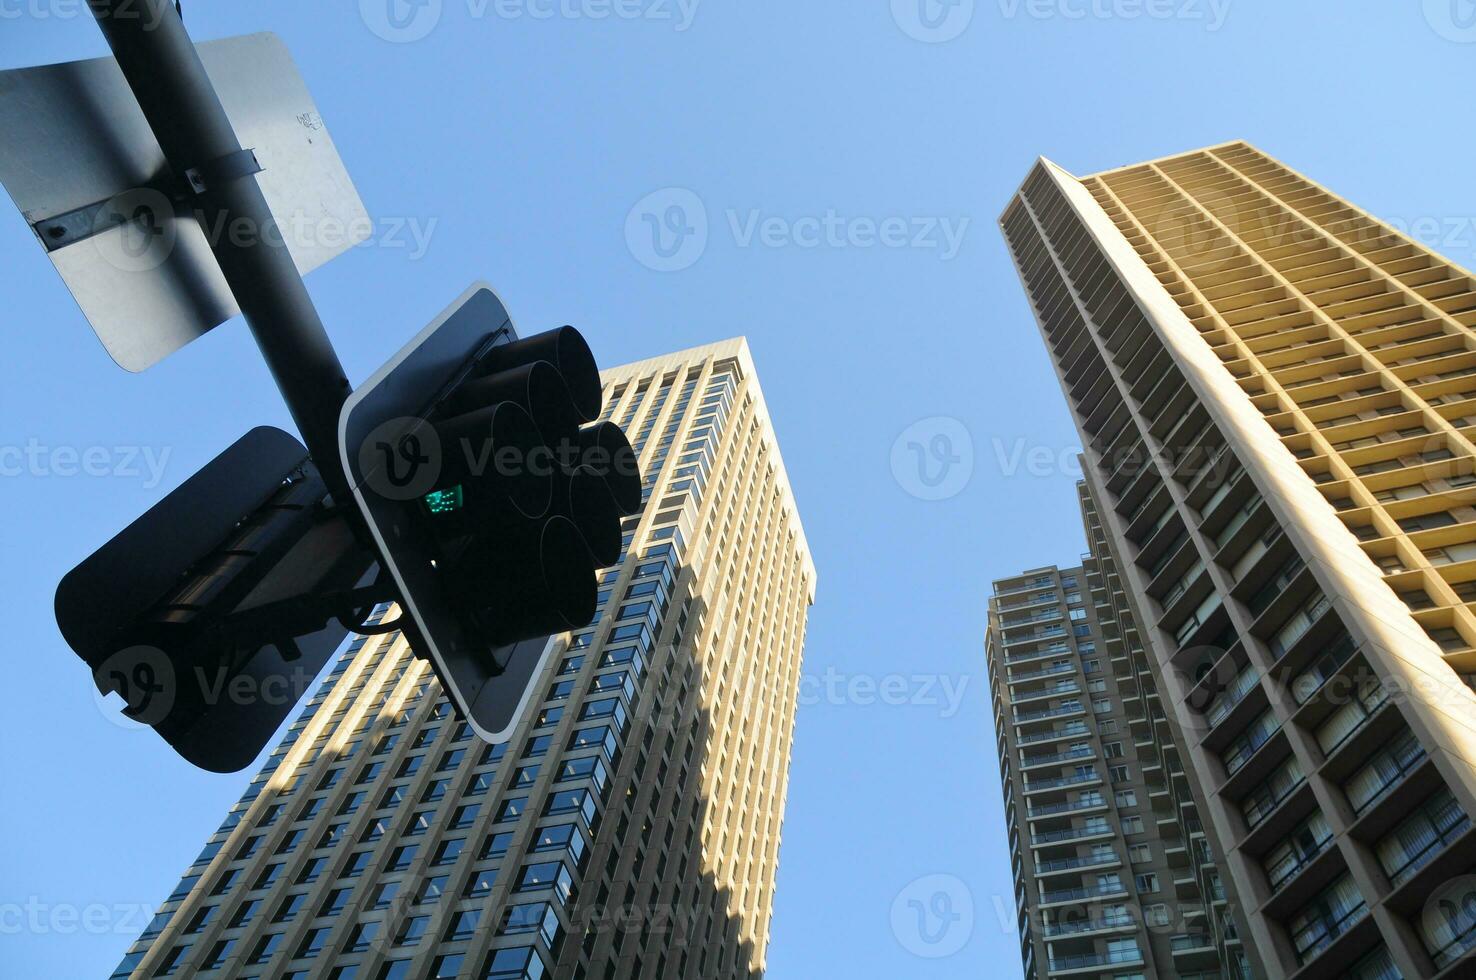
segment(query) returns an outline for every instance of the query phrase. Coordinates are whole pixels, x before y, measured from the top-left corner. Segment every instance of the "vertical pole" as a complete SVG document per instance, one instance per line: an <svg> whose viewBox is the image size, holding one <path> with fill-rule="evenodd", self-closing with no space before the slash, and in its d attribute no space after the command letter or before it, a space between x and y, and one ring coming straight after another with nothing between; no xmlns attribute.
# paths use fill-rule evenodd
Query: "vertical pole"
<svg viewBox="0 0 1476 980"><path fill-rule="evenodd" d="M238 158L242 149L212 84L171 0L88 0L93 13L174 174L182 180L189 169L201 172L205 187L196 190L194 202L219 265L329 490L344 503L350 498L339 463L338 428L339 412L352 389L255 177L211 176L214 165Z"/></svg>

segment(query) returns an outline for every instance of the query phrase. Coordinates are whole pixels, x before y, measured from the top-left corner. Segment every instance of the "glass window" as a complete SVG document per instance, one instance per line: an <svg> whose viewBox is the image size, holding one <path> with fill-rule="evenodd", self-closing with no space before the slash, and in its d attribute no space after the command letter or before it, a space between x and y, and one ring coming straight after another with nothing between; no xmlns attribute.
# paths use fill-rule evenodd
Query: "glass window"
<svg viewBox="0 0 1476 980"><path fill-rule="evenodd" d="M505 913L501 931L501 935L514 935L528 933L538 933L549 948L555 948L561 932L561 926L552 905L546 902L537 902L510 906Z"/></svg>
<svg viewBox="0 0 1476 980"><path fill-rule="evenodd" d="M415 901L419 904L435 903L444 892L449 877L445 875L439 875L424 879L416 892Z"/></svg>
<svg viewBox="0 0 1476 980"><path fill-rule="evenodd" d="M461 954L447 954L435 958L431 964L431 970L428 976L431 980L453 980L460 975L462 963L465 957Z"/></svg>
<svg viewBox="0 0 1476 980"><path fill-rule="evenodd" d="M530 891L553 887L561 900L567 902L572 892L572 876L561 862L547 862L524 866L515 891Z"/></svg>
<svg viewBox="0 0 1476 980"><path fill-rule="evenodd" d="M613 729L607 725L582 729L575 732L571 739L568 747L570 751L584 748L599 747L603 750L607 759L613 761L618 751L618 739Z"/></svg>
<svg viewBox="0 0 1476 980"><path fill-rule="evenodd" d="M282 869L282 863L275 863L264 869L253 884L253 890L261 890L270 887L278 878Z"/></svg>
<svg viewBox="0 0 1476 980"><path fill-rule="evenodd" d="M306 894L287 895L279 905L277 911L273 917L272 921L278 923L291 921L302 907L306 899Z"/></svg>
<svg viewBox="0 0 1476 980"><path fill-rule="evenodd" d="M496 868L475 871L469 880L463 891L463 897L468 898L483 898L490 894L498 877Z"/></svg>
<svg viewBox="0 0 1476 980"><path fill-rule="evenodd" d="M200 970L215 970L224 965L237 943L237 939L229 939L216 942L200 966Z"/></svg>
<svg viewBox="0 0 1476 980"><path fill-rule="evenodd" d="M362 952L370 949L382 926L382 921L371 921L358 924L350 931L346 946L346 952Z"/></svg>
<svg viewBox="0 0 1476 980"><path fill-rule="evenodd" d="M517 947L497 950L490 954L483 980L540 980L545 976L546 970L540 957L532 947Z"/></svg>
<svg viewBox="0 0 1476 980"><path fill-rule="evenodd" d="M327 857L313 857L306 862L295 880L300 884L316 881L326 866L327 862Z"/></svg>
<svg viewBox="0 0 1476 980"><path fill-rule="evenodd" d="M413 775L418 771L423 761L424 756L411 756L402 761L396 773L396 778L401 778Z"/></svg>
<svg viewBox="0 0 1476 980"><path fill-rule="evenodd" d="M259 940L247 962L254 965L267 962L275 953L281 945L283 938L282 934L271 934L263 937Z"/></svg>
<svg viewBox="0 0 1476 980"><path fill-rule="evenodd" d="M427 931L430 919L430 915L419 915L405 918L395 938L395 945L402 946L409 946L417 944Z"/></svg>
<svg viewBox="0 0 1476 980"><path fill-rule="evenodd" d="M474 935L475 929L481 915L481 909L469 909L455 913L450 920L443 940L449 942L469 939Z"/></svg>
<svg viewBox="0 0 1476 980"><path fill-rule="evenodd" d="M585 816L587 822L593 823L596 812L594 798L588 790L581 790L559 791L550 795L544 808L544 815L548 816L565 813L579 812Z"/></svg>
<svg viewBox="0 0 1476 980"><path fill-rule="evenodd" d="M1366 914L1366 904L1349 874L1345 871L1341 877L1294 915L1288 925L1299 961L1304 964Z"/></svg>
<svg viewBox="0 0 1476 980"><path fill-rule="evenodd" d="M181 944L175 946L167 953L154 973L156 977L173 975L192 946L188 944Z"/></svg>
<svg viewBox="0 0 1476 980"><path fill-rule="evenodd" d="M533 842L532 852L568 851L576 862L582 857L586 847L585 837L575 824L561 824L540 829Z"/></svg>
<svg viewBox="0 0 1476 980"><path fill-rule="evenodd" d="M340 877L345 878L350 878L359 876L368 868L371 857L371 852L367 851L354 852L351 856Z"/></svg>
<svg viewBox="0 0 1476 980"><path fill-rule="evenodd" d="M1397 887L1435 859L1450 843L1470 826L1470 818L1460 807L1448 788L1442 787L1420 804L1418 808L1380 841L1376 849L1381 863L1392 884Z"/></svg>
<svg viewBox="0 0 1476 980"><path fill-rule="evenodd" d="M219 910L219 906L203 906L191 918L185 930L185 934L195 934L204 930L206 926L214 920ZM155 935L162 932L164 924L172 917L172 913L158 913L151 922L149 928L144 931L146 935L152 930ZM157 922L158 928L154 929Z"/></svg>
<svg viewBox="0 0 1476 980"><path fill-rule="evenodd" d="M339 914L346 905L353 889L345 887L332 890L326 897L319 910L319 916L333 916Z"/></svg>
<svg viewBox="0 0 1476 980"><path fill-rule="evenodd" d="M438 866L453 864L458 860L464 848L466 841L463 837L441 841L434 853L432 864Z"/></svg>
<svg viewBox="0 0 1476 980"><path fill-rule="evenodd" d="M1394 738L1367 763L1353 774L1344 785L1344 791L1355 811L1360 813L1382 797L1425 757L1425 752L1411 731L1406 730Z"/></svg>
<svg viewBox="0 0 1476 980"><path fill-rule="evenodd" d="M479 856L479 860L486 860L503 856L507 853L514 835L510 832L495 833L488 837Z"/></svg>
<svg viewBox="0 0 1476 980"><path fill-rule="evenodd" d="M180 900L188 896L200 879L199 874L182 877L173 892L166 898L166 902ZM230 870L223 874L221 880L210 894L214 895L223 894L230 886L238 872Z"/></svg>
<svg viewBox="0 0 1476 980"><path fill-rule="evenodd" d="M228 928L234 928L244 926L251 922L261 905L261 901L256 899L244 901L230 918Z"/></svg>
<svg viewBox="0 0 1476 980"><path fill-rule="evenodd" d="M400 889L400 882L385 882L377 886L371 896L371 907L375 909L389 908L393 903Z"/></svg>
<svg viewBox="0 0 1476 980"><path fill-rule="evenodd" d="M344 822L338 822L329 825L320 837L316 845L319 848L331 847L335 845L342 839L348 824Z"/></svg>
<svg viewBox="0 0 1476 980"><path fill-rule="evenodd" d="M617 699L604 699L587 702L582 706L579 716L581 721L609 717L624 717L624 710L620 703Z"/></svg>

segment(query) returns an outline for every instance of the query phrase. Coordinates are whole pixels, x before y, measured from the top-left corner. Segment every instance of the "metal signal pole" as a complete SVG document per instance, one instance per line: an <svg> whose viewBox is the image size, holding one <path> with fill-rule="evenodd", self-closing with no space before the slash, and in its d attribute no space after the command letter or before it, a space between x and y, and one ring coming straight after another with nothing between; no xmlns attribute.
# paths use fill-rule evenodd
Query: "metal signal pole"
<svg viewBox="0 0 1476 980"><path fill-rule="evenodd" d="M338 416L352 388L254 175L261 170L251 149L243 149L172 0L89 0L93 13L182 190L198 214L224 277L332 494L343 504L351 499L338 462Z"/></svg>

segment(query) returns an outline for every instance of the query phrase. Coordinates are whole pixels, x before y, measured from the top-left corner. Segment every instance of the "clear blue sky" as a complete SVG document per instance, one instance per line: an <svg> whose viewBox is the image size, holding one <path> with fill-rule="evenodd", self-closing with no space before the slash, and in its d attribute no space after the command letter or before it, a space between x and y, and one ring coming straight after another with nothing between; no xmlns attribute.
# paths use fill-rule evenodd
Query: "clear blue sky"
<svg viewBox="0 0 1476 980"><path fill-rule="evenodd" d="M1038 153L1079 174L1237 137L1249 140L1381 215L1424 224L1426 240L1470 266L1476 234L1469 99L1476 30L1461 27L1467 0L1320 4L1257 0L995 0L918 14L917 0L686 0L623 0L618 8L653 16L595 18L603 0L567 0L552 19L508 15L560 8L554 0L443 0L435 28L414 43L390 43L369 29L355 2L185 2L186 21L199 39L274 29L292 48L372 215L432 231L423 254L382 223L379 246L352 251L308 281L353 379L360 381L475 278L493 282L525 330L576 323L611 364L744 333L750 338L821 576L806 649L807 695L797 728L770 963L773 978L1013 976L1019 969L981 641L989 581L1027 566L1074 560L1083 547L1070 473L1010 466L1018 449L1068 455L1076 438L993 222ZM177 760L151 733L119 729L94 703L88 677L52 625L51 590L65 571L251 426L288 420L244 326L234 321L140 377L113 367L14 209L0 205L0 268L5 269L3 447L39 447L41 463L6 467L0 579L8 621L0 812L0 973L21 978L105 976L142 925L128 909L160 902L250 777L206 775ZM0 68L98 56L105 49L80 0L0 0ZM961 916L940 946L922 944L907 902L943 891ZM643 214L697 231L705 211L708 232L662 260ZM958 459L941 484L919 478L911 441ZM69 477L66 451L102 447L114 473ZM166 464L158 484L116 448L141 447ZM887 218L906 220L908 247L882 245ZM97 904L91 929L68 917Z"/></svg>

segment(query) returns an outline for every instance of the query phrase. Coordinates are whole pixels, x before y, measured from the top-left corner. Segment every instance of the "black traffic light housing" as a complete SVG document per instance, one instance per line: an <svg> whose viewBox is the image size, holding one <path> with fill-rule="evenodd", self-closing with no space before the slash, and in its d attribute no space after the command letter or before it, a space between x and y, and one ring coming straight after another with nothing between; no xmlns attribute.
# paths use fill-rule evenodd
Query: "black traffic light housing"
<svg viewBox="0 0 1476 980"><path fill-rule="evenodd" d="M603 408L597 362L579 332L570 326L520 340L499 298L485 285L475 285L350 398L339 425L344 468L367 525L403 598L401 627L418 654L431 661L452 703L485 740L504 741L530 693L529 685L551 650L550 636L589 624L595 612L597 571L620 559L622 518L640 509L641 483L634 451L617 425L596 422Z"/></svg>
<svg viewBox="0 0 1476 980"><path fill-rule="evenodd" d="M640 480L632 448L618 428L607 423L586 428L602 411L601 386L594 358L582 336L570 326L487 350L461 385L444 400L432 417L445 463L432 491L418 503L438 547L437 568L456 604L490 642L500 646L588 625L595 612L597 570L618 561L621 541L620 520L639 506Z"/></svg>
<svg viewBox="0 0 1476 980"><path fill-rule="evenodd" d="M357 540L351 520L326 505L326 486L302 444L280 429L255 428L66 576L59 585L55 602L58 624L69 645L90 666L100 694L118 693L128 717L153 727L185 760L210 771L237 772L256 757L349 632L383 591L371 586L375 555Z"/></svg>

